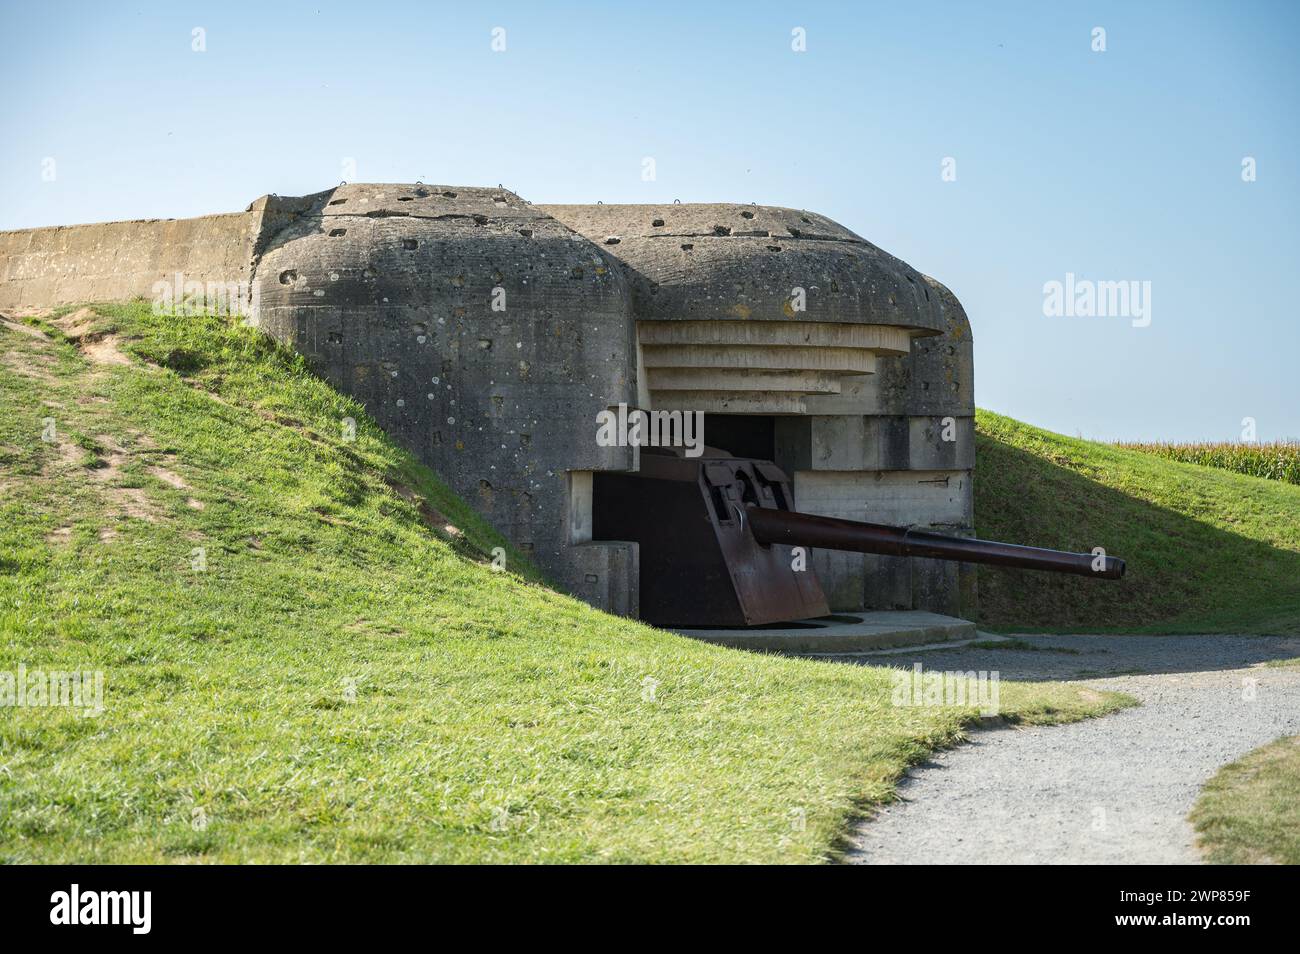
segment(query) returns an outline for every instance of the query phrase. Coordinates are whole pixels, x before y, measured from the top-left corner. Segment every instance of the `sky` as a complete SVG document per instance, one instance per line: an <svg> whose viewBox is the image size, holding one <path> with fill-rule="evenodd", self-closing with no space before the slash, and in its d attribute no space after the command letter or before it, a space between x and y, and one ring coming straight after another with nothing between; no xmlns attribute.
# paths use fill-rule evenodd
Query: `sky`
<svg viewBox="0 0 1300 954"><path fill-rule="evenodd" d="M949 286L963 303L973 326L977 405L1064 433L1105 440L1235 440L1251 417L1258 440L1300 438L1300 327L1294 283L1300 257L1300 3L1237 2L1045 3L690 2L348 3L0 2L0 229L236 211L262 194L307 195L346 180L506 186L532 202L753 202L819 211ZM1045 285L1136 281L1145 314L1047 314Z"/></svg>

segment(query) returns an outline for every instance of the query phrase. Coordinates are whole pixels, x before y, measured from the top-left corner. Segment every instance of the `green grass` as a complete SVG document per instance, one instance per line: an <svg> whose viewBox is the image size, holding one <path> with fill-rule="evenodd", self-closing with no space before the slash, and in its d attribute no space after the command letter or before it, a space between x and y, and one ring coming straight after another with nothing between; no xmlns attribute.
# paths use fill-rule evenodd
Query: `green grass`
<svg viewBox="0 0 1300 954"><path fill-rule="evenodd" d="M1300 442L1282 442L1250 443L1218 442L1176 443L1153 442L1139 443L1122 443L1115 446L1156 454L1169 459L1211 467L1221 468L1252 476L1300 484Z"/></svg>
<svg viewBox="0 0 1300 954"><path fill-rule="evenodd" d="M1208 862L1216 864L1300 864L1300 735L1275 741L1222 768L1205 786L1190 816Z"/></svg>
<svg viewBox="0 0 1300 954"><path fill-rule="evenodd" d="M986 567L979 570L980 619L985 627L998 630L1178 633L1300 633L1300 486L1165 459L1148 453L1058 435L983 410L977 414L976 531L981 537L1086 552L1098 546L1127 560L1127 576L1118 582Z"/></svg>
<svg viewBox="0 0 1300 954"><path fill-rule="evenodd" d="M358 406L308 373L301 360L251 331L214 317L160 318L138 303L103 307L90 335L116 335L130 365L91 364L75 342L0 328L0 671L88 668L104 672L105 712L92 718L67 709L0 707L0 860L15 862L408 862L422 861L813 862L835 856L848 819L892 795L899 773L936 747L955 743L977 715L973 708L893 707L891 669L754 655L713 647L604 614L544 587L533 568L420 465L388 441ZM1132 700L1058 684L1002 684L1003 716L1029 724L1064 721L1109 711ZM508 549L507 571L494 573L487 558L494 546ZM356 419L356 440L344 441L344 418Z"/></svg>

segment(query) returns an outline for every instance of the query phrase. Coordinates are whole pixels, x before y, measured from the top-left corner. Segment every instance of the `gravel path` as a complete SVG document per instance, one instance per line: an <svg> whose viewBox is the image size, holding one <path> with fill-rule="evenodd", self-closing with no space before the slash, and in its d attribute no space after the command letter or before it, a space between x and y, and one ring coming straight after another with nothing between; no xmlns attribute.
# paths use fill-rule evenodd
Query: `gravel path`
<svg viewBox="0 0 1300 954"><path fill-rule="evenodd" d="M1268 660L1300 657L1300 639L1276 637L1147 637L1046 636L1022 638L1038 651L959 648L873 658L871 663L910 666L919 660L927 671L998 670L1003 679L1078 681L1091 687L1122 690L1140 699L1144 705L1105 717L1063 726L974 732L971 743L942 753L912 771L898 788L901 800L856 828L848 861L861 864L934 863L1199 863L1193 831L1186 818L1203 784L1223 765L1279 736L1300 733L1300 667L1264 666Z"/></svg>

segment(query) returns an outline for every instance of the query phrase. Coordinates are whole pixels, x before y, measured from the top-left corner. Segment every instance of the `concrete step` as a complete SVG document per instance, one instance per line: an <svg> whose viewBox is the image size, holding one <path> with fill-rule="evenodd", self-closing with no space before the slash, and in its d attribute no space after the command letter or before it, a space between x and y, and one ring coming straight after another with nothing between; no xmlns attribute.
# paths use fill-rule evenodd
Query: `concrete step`
<svg viewBox="0 0 1300 954"><path fill-rule="evenodd" d="M922 611L873 611L858 613L837 613L832 616L799 621L768 628L733 629L677 629L682 635L716 644L753 651L803 655L831 655L869 652L896 647L905 647L972 639L977 636L976 624L958 618Z"/></svg>

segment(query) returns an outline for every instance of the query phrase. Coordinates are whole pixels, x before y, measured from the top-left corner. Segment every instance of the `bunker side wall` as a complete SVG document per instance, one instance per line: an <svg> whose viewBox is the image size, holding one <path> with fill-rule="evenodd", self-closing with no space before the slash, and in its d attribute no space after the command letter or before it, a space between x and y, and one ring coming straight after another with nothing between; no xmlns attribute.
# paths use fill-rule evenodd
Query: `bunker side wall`
<svg viewBox="0 0 1300 954"><path fill-rule="evenodd" d="M140 296L152 298L158 281L174 285L178 272L182 282L221 283L228 287L240 282L248 289L264 233L276 231L294 218L303 200L284 200L264 196L244 211L183 219L142 220L41 228L0 232L0 311L31 312L64 305L97 301L124 301Z"/></svg>
<svg viewBox="0 0 1300 954"><path fill-rule="evenodd" d="M534 561L556 585L605 610L634 617L638 604L638 550L634 543L589 539L593 473L635 469L635 448L597 444L597 413L637 399L635 335L624 274L612 257L513 194L501 190L404 184L355 184L335 188L298 221L274 235L258 261L259 326L303 355L318 374L359 401L391 437L436 471L447 484Z"/></svg>
<svg viewBox="0 0 1300 954"><path fill-rule="evenodd" d="M31 311L80 302L126 300L140 296L150 297L157 281L174 282L176 273L182 273L184 282L248 282L251 252L262 215L248 212L179 220L151 220L49 228L0 233L0 310Z"/></svg>

